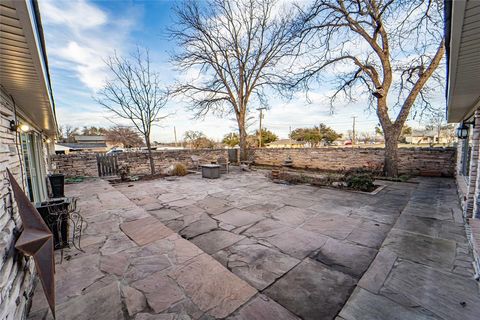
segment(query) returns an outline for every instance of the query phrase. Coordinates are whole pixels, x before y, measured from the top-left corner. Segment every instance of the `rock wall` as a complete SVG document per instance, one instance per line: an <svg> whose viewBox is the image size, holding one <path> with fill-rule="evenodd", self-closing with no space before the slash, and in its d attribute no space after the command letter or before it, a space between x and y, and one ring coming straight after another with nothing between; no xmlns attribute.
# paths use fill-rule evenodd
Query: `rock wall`
<svg viewBox="0 0 480 320"><path fill-rule="evenodd" d="M291 149L271 149L267 148L257 149L254 152L255 163L261 165L280 166L289 157L292 159L294 168L315 169L327 171L344 171L356 169L365 169L379 171L383 169L384 152L383 148L357 148L345 147L343 148L313 148ZM450 177L454 176L456 161L456 152L455 148L401 148L399 151L399 174L435 176L445 176Z"/></svg>
<svg viewBox="0 0 480 320"><path fill-rule="evenodd" d="M54 173L60 173L64 174L68 177L84 176L89 177L94 177L98 176L97 158L95 153L85 153L71 153L67 155L51 155L51 168Z"/></svg>
<svg viewBox="0 0 480 320"><path fill-rule="evenodd" d="M202 163L208 163L215 160L221 156L228 158L227 149L203 149L201 150L170 150L154 151L153 155L156 171L160 172L164 169L175 163L182 163L189 168L193 168L192 156L196 156L200 158ZM52 155L51 160L52 170L56 173L64 173L67 177L82 176L98 176L98 170L96 157L96 153L71 153L67 155ZM130 168L130 173L134 175L146 174L150 173L150 167L147 152L125 152L117 155L117 161L118 165L128 165Z"/></svg>
<svg viewBox="0 0 480 320"><path fill-rule="evenodd" d="M0 319L11 320L24 319L27 307L30 303L34 282L34 264L32 259L22 255L14 247L21 228L21 222L9 183L6 177L6 169L8 168L12 173L17 181L22 184L20 161L16 145L15 132L11 131L9 127L9 122L13 117L13 108L9 97L0 88L0 175L1 179L0 186Z"/></svg>
<svg viewBox="0 0 480 320"><path fill-rule="evenodd" d="M363 169L381 171L383 167L384 150L379 148L347 148L313 148L291 149L274 149L264 148L251 150L251 154L256 164L263 165L280 166L288 156L292 159L294 168L313 169L328 171L343 171L355 169ZM435 176L455 176L456 152L454 148L401 148L399 152L399 174ZM98 176L95 153L80 153L65 155L52 155L52 167L56 173L62 173L68 176ZM221 156L228 158L226 149L205 149L203 150L180 150L154 151L154 160L157 172L174 163L182 163L191 168L193 164L191 157L195 155L201 158L203 163L214 161ZM147 153L143 152L118 154L118 164L128 164L132 174L149 174L149 165Z"/></svg>

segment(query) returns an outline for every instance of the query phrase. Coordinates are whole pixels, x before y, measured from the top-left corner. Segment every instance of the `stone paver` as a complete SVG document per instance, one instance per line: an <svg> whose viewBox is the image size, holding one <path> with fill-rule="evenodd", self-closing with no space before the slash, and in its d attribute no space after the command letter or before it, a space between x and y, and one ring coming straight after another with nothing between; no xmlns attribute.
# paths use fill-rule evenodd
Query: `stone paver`
<svg viewBox="0 0 480 320"><path fill-rule="evenodd" d="M408 305L419 305L429 310L444 319L453 319L457 318L468 319L475 319L480 313L480 291L477 283L466 277L440 271L431 267L408 261L403 261L396 264L384 284L384 286L380 291L383 295L401 304L408 303ZM403 297L398 297L397 291L401 293ZM438 294L441 292L448 292L448 294Z"/></svg>
<svg viewBox="0 0 480 320"><path fill-rule="evenodd" d="M287 205L271 213L273 218L289 226L298 226L304 223L310 218L316 215L316 212L311 210L294 207L294 206Z"/></svg>
<svg viewBox="0 0 480 320"><path fill-rule="evenodd" d="M292 228L272 219L265 219L255 224L242 233L249 236L253 236L259 238L266 238L274 236L285 232L292 229Z"/></svg>
<svg viewBox="0 0 480 320"><path fill-rule="evenodd" d="M125 250L136 246L134 242L129 239L125 234L121 232L117 228L117 233L108 236L107 240L104 243L100 250L102 255L108 255L118 253Z"/></svg>
<svg viewBox="0 0 480 320"><path fill-rule="evenodd" d="M183 267L172 272L169 276L176 280L179 285L183 287L185 294L203 311L214 317L221 318L226 317L250 299L258 291L226 270L222 265L206 254L202 254L193 259Z"/></svg>
<svg viewBox="0 0 480 320"><path fill-rule="evenodd" d="M194 218L192 222L185 227L180 230L179 233L180 234L187 239L190 239L202 234L203 234L216 229L218 225L217 221L203 212L200 216Z"/></svg>
<svg viewBox="0 0 480 320"><path fill-rule="evenodd" d="M264 218L258 215L252 214L244 210L238 209L232 209L216 216L214 218L227 224L239 227L252 224L259 221Z"/></svg>
<svg viewBox="0 0 480 320"><path fill-rule="evenodd" d="M120 225L120 229L131 239L138 245L141 246L155 241L166 237L173 233L173 232L164 225L157 219L153 217L148 217L124 223Z"/></svg>
<svg viewBox="0 0 480 320"><path fill-rule="evenodd" d="M377 250L334 239L328 239L325 244L325 245L320 248L318 253L313 258L318 261L319 261L328 266L334 267L335 269L355 277L360 277L366 270L377 253Z"/></svg>
<svg viewBox="0 0 480 320"><path fill-rule="evenodd" d="M78 258L76 261L66 261L61 265L56 267L56 287L57 303L64 303L68 298L80 295L84 289L93 284L105 275L98 269L99 259L99 255L87 255Z"/></svg>
<svg viewBox="0 0 480 320"><path fill-rule="evenodd" d="M128 259L128 255L122 252L110 255L105 255L100 258L100 270L106 273L111 274L118 276L123 275L127 268L129 264Z"/></svg>
<svg viewBox="0 0 480 320"><path fill-rule="evenodd" d="M161 221L164 222L177 219L183 216L182 214L177 211L172 209L163 208L161 209L153 210L149 210L149 213L157 218Z"/></svg>
<svg viewBox="0 0 480 320"><path fill-rule="evenodd" d="M268 242L276 247L281 251L290 255L298 259L303 259L312 252L322 247L329 238L325 236L297 228L298 229L291 229L273 236L266 239Z"/></svg>
<svg viewBox="0 0 480 320"><path fill-rule="evenodd" d="M235 274L246 281L259 290L263 290L277 279L282 276L300 262L299 260L291 257L278 251L259 244L237 244L228 248L227 253L227 267Z"/></svg>
<svg viewBox="0 0 480 320"><path fill-rule="evenodd" d="M273 299L294 313L306 320L331 319L340 311L344 303L355 287L356 280L350 276L340 272L331 269L318 262L308 259L306 259L265 291L265 294Z"/></svg>
<svg viewBox="0 0 480 320"><path fill-rule="evenodd" d="M130 257L130 265L128 269L123 275L127 280L133 281L143 279L156 272L169 268L171 265L171 263L167 256L163 255L153 254L149 254L149 251L146 252L135 254Z"/></svg>
<svg viewBox="0 0 480 320"><path fill-rule="evenodd" d="M298 320L299 318L294 315L273 300L263 295L259 295L243 306L236 312L236 314L227 318L229 320Z"/></svg>
<svg viewBox="0 0 480 320"><path fill-rule="evenodd" d="M132 316L140 312L145 309L147 305L145 296L142 292L131 287L127 286L123 286L121 292L122 290L122 296L124 299L127 311L130 316Z"/></svg>
<svg viewBox="0 0 480 320"><path fill-rule="evenodd" d="M69 320L89 320L93 319L114 320L123 319L121 298L120 293L119 283L113 283L105 287L80 296L56 306L56 319ZM53 319L50 314L47 319Z"/></svg>
<svg viewBox="0 0 480 320"><path fill-rule="evenodd" d="M159 313L169 308L173 304L182 300L184 296L183 291L174 281L160 272L158 272L146 278L132 283L132 286L145 294L148 305L153 309L155 313Z"/></svg>
<svg viewBox="0 0 480 320"><path fill-rule="evenodd" d="M456 245L454 241L444 239L434 238L424 235L406 232L397 229L393 229L385 241L383 246L394 253L401 258L408 259L421 263L433 266L437 266L447 268L451 268L454 264Z"/></svg>
<svg viewBox="0 0 480 320"><path fill-rule="evenodd" d="M302 227L304 229L308 231L316 232L334 238L342 240L348 237L356 227L360 225L362 221L360 219L352 218L341 216L334 214L325 214L323 215L319 215L308 220Z"/></svg>
<svg viewBox="0 0 480 320"><path fill-rule="evenodd" d="M243 239L245 237L226 231L220 230L216 230L211 232L201 235L193 239L192 242L200 248L205 252L209 254L213 254L220 250L232 245L237 242Z"/></svg>
<svg viewBox="0 0 480 320"><path fill-rule="evenodd" d="M378 293L383 285L395 262L397 258L395 254L391 252L387 249L382 249L377 255L375 259L371 264L368 270L359 281L358 286L363 288L373 293Z"/></svg>
<svg viewBox="0 0 480 320"><path fill-rule="evenodd" d="M423 320L439 320L441 319L430 314L429 315L427 310L418 310L415 312L408 308L393 302L385 297L373 294L366 290L357 287L349 300L352 301L344 308L340 312L341 319L350 320L404 320L408 319Z"/></svg>

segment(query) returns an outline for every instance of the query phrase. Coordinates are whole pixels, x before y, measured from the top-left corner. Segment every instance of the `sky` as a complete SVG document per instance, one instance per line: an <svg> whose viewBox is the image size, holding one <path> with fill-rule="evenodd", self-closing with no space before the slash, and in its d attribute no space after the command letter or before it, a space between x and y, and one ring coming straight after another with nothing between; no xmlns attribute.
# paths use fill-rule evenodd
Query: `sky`
<svg viewBox="0 0 480 320"><path fill-rule="evenodd" d="M129 125L128 123L113 119L93 98L109 76L104 63L104 59L116 52L120 55L126 55L138 45L149 49L154 69L160 73L166 85L172 84L175 79L182 76L169 63L170 54L174 49L175 43L167 37L166 29L173 24L173 0L151 0L147 1L131 0L90 1L86 0L40 0L40 9L45 36L50 71L58 121L60 126L70 125L74 127L93 126L109 127L115 124ZM353 117L355 118L357 132L373 132L378 120L375 113L367 107L366 98L360 97L356 102L337 105L332 114L327 96L332 87L319 87L306 97L303 93L296 94L293 99L287 100L281 98L273 92L269 95L269 110L264 111L263 126L274 132L281 138L287 138L290 130L324 123L338 131L344 133L352 129ZM226 134L236 130L236 122L232 119L208 116L204 119L193 119L193 113L187 109L188 105L183 101L176 99L169 102L165 114L172 114L154 128L152 134L152 141L167 142L174 142L174 127L179 141L186 130L197 130L216 140L220 140ZM444 92L438 92L433 102L441 108L444 106ZM258 113L253 111L250 131L254 131L258 126ZM417 119L408 121L412 127L420 127L426 123Z"/></svg>

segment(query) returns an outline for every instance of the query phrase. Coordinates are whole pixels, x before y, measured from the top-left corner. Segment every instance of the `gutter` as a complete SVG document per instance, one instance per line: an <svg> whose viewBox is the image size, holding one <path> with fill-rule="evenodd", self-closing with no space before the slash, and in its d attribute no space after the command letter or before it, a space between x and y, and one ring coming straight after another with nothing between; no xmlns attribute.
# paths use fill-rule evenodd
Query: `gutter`
<svg viewBox="0 0 480 320"><path fill-rule="evenodd" d="M446 109L445 107L446 112L445 116L448 120L448 97L449 79L450 69L449 71L450 59L450 54L451 32L451 26L452 4L453 0L444 0L444 32L445 38L446 60L446 88L445 92L446 104Z"/></svg>
<svg viewBox="0 0 480 320"><path fill-rule="evenodd" d="M58 136L58 125L56 115L56 108L55 101L53 95L50 72L48 64L48 56L47 58L45 39L42 25L39 7L38 4L38 0L25 0L30 2L32 6L35 22L36 27L40 42L40 46L41 54L45 64L47 83L48 81L48 89L52 104L53 114L55 125L56 132Z"/></svg>

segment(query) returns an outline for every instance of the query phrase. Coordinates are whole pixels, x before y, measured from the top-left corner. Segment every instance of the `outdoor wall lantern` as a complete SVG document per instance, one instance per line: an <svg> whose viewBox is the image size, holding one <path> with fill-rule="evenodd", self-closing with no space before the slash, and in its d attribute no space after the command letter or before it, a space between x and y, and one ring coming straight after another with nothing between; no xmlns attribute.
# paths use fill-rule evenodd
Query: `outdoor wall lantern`
<svg viewBox="0 0 480 320"><path fill-rule="evenodd" d="M27 132L30 131L30 127L26 124L20 124L14 120L10 120L10 129L11 131L15 131L19 130L23 132Z"/></svg>
<svg viewBox="0 0 480 320"><path fill-rule="evenodd" d="M464 139L468 138L469 132L469 126L467 125L474 124L473 122L469 123L463 122L461 122L459 126L458 126L456 130L456 134L459 139Z"/></svg>

